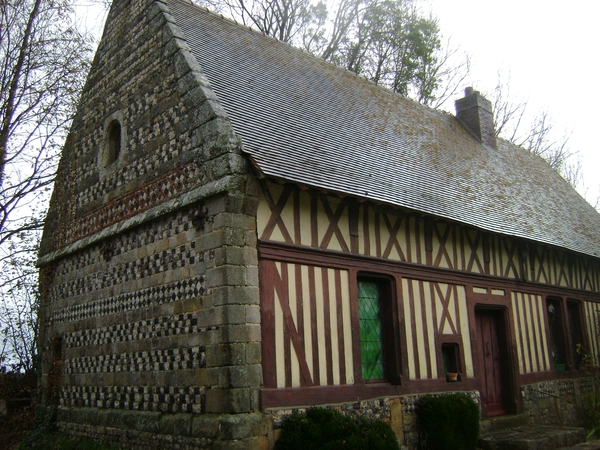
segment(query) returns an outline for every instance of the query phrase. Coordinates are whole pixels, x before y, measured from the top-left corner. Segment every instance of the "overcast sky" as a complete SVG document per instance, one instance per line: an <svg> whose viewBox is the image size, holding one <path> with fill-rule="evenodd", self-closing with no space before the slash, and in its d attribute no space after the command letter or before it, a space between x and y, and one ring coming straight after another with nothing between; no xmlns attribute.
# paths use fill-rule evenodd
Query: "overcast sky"
<svg viewBox="0 0 600 450"><path fill-rule="evenodd" d="M454 44L470 55L472 63L470 78L465 82L483 93L492 91L497 82L499 69L510 81L511 97L517 100L527 100L530 113L546 110L553 119L559 134L571 134L570 148L580 152L584 173L584 186L579 190L593 204L600 195L600 154L598 112L600 101L599 75L597 55L600 44L600 0L571 0L567 2L555 0L424 0L438 19L444 38L450 37ZM84 8L79 10L81 18L100 35L104 18L101 8Z"/></svg>
<svg viewBox="0 0 600 450"><path fill-rule="evenodd" d="M588 201L594 203L600 192L600 145L598 135L600 129L598 109L600 101L598 50L600 46L600 2L593 0L572 0L567 2L554 0L428 0L439 22L443 36L448 36L472 57L471 83L479 91L492 90L497 80L498 69L510 76L511 96L529 100L528 108L532 111L547 110L553 118L559 131L571 133L570 147L581 152Z"/></svg>

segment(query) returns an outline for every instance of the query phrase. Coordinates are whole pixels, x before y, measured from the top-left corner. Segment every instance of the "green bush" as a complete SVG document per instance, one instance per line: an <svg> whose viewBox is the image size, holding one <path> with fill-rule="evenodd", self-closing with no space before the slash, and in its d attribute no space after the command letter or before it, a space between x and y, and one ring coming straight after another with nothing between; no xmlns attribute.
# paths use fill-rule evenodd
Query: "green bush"
<svg viewBox="0 0 600 450"><path fill-rule="evenodd" d="M600 438L600 396L598 393L598 386L596 386L596 391L583 397L582 401L578 408L578 412L581 423L586 429L588 439L592 438L596 439Z"/></svg>
<svg viewBox="0 0 600 450"><path fill-rule="evenodd" d="M454 394L445 394L437 396L422 396L417 403L417 413L419 434L422 449L431 450L476 450L478 441L480 421L479 407L470 397L464 394L458 393Z"/></svg>
<svg viewBox="0 0 600 450"><path fill-rule="evenodd" d="M349 417L342 415L338 410L319 408L311 408L304 414L294 413L284 423L281 435L275 444L274 450L335 450L339 449L352 450L376 449L381 450L398 450L399 446L396 437L389 424L380 420L371 420L361 417Z"/></svg>

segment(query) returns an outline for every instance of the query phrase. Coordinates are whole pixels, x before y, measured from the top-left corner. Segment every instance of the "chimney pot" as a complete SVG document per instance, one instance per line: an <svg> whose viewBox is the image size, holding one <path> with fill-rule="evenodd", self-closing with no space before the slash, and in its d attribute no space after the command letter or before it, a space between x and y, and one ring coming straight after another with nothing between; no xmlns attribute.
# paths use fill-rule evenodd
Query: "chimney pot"
<svg viewBox="0 0 600 450"><path fill-rule="evenodd" d="M466 127L469 130L485 144L495 149L497 148L496 138L493 120L493 111L491 102L481 95L471 87L465 88L465 97L459 99L455 101L456 115L463 123Z"/></svg>

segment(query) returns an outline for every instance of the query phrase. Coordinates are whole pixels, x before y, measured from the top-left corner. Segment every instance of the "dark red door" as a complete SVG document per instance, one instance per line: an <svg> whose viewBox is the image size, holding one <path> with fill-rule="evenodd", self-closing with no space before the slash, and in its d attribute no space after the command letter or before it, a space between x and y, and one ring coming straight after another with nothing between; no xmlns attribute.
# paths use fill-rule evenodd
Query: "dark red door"
<svg viewBox="0 0 600 450"><path fill-rule="evenodd" d="M481 362L483 386L481 394L485 412L488 417L506 414L507 412L505 400L506 396L506 383L503 377L502 363L507 361L501 336L505 335L502 328L503 322L502 312L489 310L477 310L477 330L480 344Z"/></svg>

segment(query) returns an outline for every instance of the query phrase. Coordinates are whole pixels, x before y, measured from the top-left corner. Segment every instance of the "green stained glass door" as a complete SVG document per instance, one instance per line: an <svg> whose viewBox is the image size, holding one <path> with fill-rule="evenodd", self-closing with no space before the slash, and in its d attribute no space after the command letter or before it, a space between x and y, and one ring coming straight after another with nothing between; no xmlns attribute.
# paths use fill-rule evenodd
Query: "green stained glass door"
<svg viewBox="0 0 600 450"><path fill-rule="evenodd" d="M377 380L384 379L383 331L382 328L381 305L381 288L378 283L371 281L358 281L358 299L361 349L362 375L365 380Z"/></svg>

